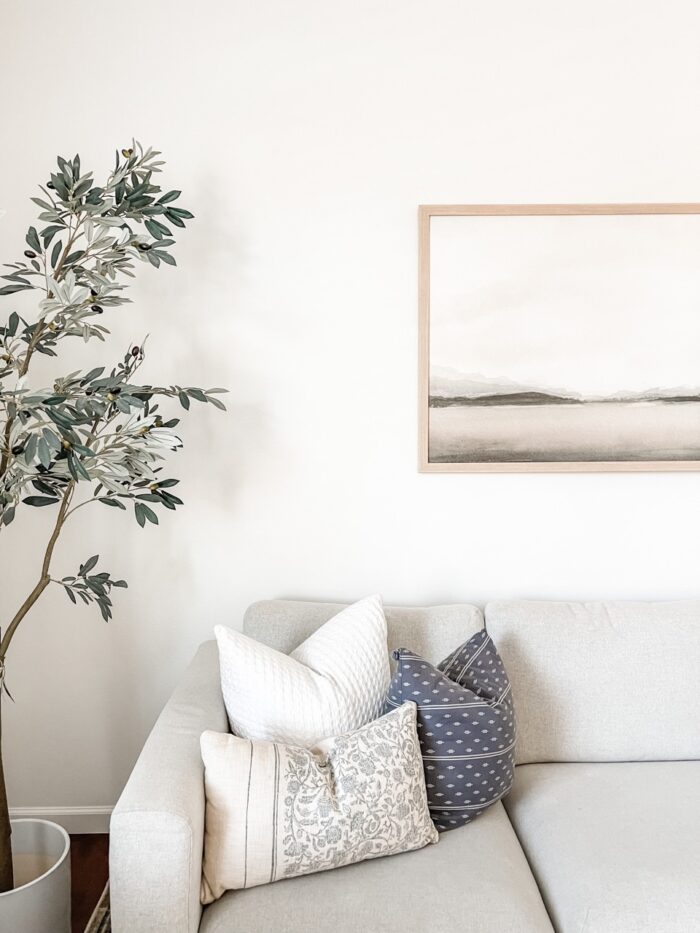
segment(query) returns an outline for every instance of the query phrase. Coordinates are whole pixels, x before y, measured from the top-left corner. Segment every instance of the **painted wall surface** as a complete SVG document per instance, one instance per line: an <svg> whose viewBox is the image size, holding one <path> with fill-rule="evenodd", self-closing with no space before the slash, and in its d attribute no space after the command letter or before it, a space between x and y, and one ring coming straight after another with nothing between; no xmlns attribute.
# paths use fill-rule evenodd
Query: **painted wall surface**
<svg viewBox="0 0 700 933"><path fill-rule="evenodd" d="M116 6L68 0L58 6L43 1L3 5L0 15L2 111L0 256L9 262L21 253L36 183L46 180L55 155L80 152L85 164L108 172L114 151L135 136L162 149L169 162L165 181L179 188L197 219L179 240L177 269L143 270L129 306L114 315L111 347L75 347L64 368L115 360L129 341L151 334L144 379L229 386L229 414L202 409L184 421L185 451L176 458L186 508L143 530L116 510L84 509L56 552L56 573L72 573L82 559L99 552L106 568L130 581L108 626L95 611L74 609L61 591L48 593L16 636L8 676L17 704L6 706L5 744L11 802L17 807L108 806L115 801L158 712L198 644L217 622L237 626L250 601L279 596L348 600L379 591L389 603L482 602L495 597L646 598L698 596L700 474L420 475L417 471L417 207L418 203L700 201L700 6L690 0L612 0L467 3L462 0L337 0L124 3ZM0 612L6 618L34 583L50 516L41 510L24 514L0 540Z"/></svg>

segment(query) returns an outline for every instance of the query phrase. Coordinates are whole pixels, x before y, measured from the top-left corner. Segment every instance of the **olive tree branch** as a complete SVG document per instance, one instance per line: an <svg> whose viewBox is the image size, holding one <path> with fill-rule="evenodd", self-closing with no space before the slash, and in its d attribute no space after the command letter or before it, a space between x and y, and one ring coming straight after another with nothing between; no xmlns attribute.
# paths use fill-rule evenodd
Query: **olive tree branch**
<svg viewBox="0 0 700 933"><path fill-rule="evenodd" d="M51 581L50 574L50 567L55 547L66 519L74 489L75 483L71 481L66 488L62 498L57 518L43 557L40 577L33 589L27 597L9 624L0 642L0 664L4 664L6 654L15 632L24 618L37 601Z"/></svg>

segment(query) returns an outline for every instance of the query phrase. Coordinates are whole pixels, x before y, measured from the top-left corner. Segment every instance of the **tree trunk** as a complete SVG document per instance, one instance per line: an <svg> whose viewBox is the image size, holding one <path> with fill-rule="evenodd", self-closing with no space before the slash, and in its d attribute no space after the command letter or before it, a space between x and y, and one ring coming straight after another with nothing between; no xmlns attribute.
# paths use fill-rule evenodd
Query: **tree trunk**
<svg viewBox="0 0 700 933"><path fill-rule="evenodd" d="M13 889L14 885L12 860L11 829L2 758L2 735L1 720L2 696L0 692L0 894Z"/></svg>
<svg viewBox="0 0 700 933"><path fill-rule="evenodd" d="M49 569L54 549L67 515L75 484L71 481L65 490L54 528L43 559L41 577L4 632L1 632L0 645L0 894L12 890L14 886L11 838L11 829L2 757L2 704L6 654L17 627L50 583Z"/></svg>

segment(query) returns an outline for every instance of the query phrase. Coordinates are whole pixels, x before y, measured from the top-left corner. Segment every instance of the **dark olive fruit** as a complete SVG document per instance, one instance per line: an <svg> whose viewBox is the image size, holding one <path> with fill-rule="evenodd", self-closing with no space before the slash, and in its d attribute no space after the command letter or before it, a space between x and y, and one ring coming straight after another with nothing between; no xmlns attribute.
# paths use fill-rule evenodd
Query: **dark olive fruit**
<svg viewBox="0 0 700 933"><path fill-rule="evenodd" d="M55 188L54 184L50 181L48 181L46 185L47 188L51 190L55 190Z"/></svg>
<svg viewBox="0 0 700 933"><path fill-rule="evenodd" d="M98 292L95 288L91 288L90 291L91 296L93 297L97 297L98 293Z"/></svg>
<svg viewBox="0 0 700 933"><path fill-rule="evenodd" d="M96 304L91 306L91 309L94 313L101 314L103 313L103 308Z"/></svg>
<svg viewBox="0 0 700 933"><path fill-rule="evenodd" d="M33 250L29 250L29 249L24 251L24 256L30 259L32 259L36 258L36 254Z"/></svg>
<svg viewBox="0 0 700 933"><path fill-rule="evenodd" d="M140 347L136 346L132 348L131 353L132 356L135 357L139 356L140 352Z"/></svg>
<svg viewBox="0 0 700 933"><path fill-rule="evenodd" d="M17 444L19 445L16 445L11 448L12 454L17 455L21 454L23 452L24 448L25 447L21 444Z"/></svg>
<svg viewBox="0 0 700 933"><path fill-rule="evenodd" d="M111 393L116 396L116 395L120 394L122 390L121 387L118 386L111 389Z"/></svg>
<svg viewBox="0 0 700 933"><path fill-rule="evenodd" d="M147 243L140 242L139 244L138 242L138 248L143 251L147 251L151 249L151 245Z"/></svg>
<svg viewBox="0 0 700 933"><path fill-rule="evenodd" d="M87 388L85 394L89 396L93 394L93 389L91 388Z"/></svg>

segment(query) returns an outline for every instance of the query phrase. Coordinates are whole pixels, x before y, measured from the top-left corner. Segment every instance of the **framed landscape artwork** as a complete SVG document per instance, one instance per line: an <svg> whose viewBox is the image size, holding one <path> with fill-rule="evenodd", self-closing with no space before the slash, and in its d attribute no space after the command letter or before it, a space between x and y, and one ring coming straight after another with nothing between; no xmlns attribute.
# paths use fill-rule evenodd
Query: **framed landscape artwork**
<svg viewBox="0 0 700 933"><path fill-rule="evenodd" d="M421 206L420 212L420 470L428 472L631 470L700 470L700 204L624 204L620 205L476 205Z"/></svg>

